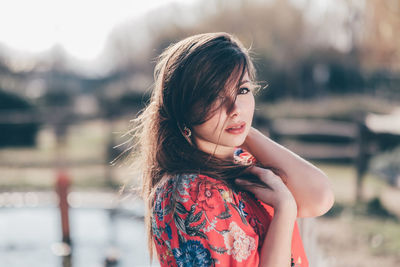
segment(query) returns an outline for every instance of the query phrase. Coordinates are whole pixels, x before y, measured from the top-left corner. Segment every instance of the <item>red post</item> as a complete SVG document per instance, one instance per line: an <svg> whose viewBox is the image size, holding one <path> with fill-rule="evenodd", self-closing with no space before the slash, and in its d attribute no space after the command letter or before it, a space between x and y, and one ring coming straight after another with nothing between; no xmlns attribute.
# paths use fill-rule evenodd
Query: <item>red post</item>
<svg viewBox="0 0 400 267"><path fill-rule="evenodd" d="M58 195L59 199L59 208L61 213L62 231L62 241L70 245L71 245L70 233L69 218L69 206L67 201L68 191L70 185L70 181L68 176L67 175L64 170L60 169L59 168L58 173L56 185L56 191Z"/></svg>

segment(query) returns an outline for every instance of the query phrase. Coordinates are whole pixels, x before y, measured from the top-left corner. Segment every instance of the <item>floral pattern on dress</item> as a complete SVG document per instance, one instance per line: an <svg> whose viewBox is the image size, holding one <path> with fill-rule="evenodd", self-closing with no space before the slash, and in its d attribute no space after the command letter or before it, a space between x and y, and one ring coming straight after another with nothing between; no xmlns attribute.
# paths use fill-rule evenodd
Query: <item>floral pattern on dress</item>
<svg viewBox="0 0 400 267"><path fill-rule="evenodd" d="M228 255L232 255L235 260L241 262L249 257L251 253L256 247L255 240L253 237L249 236L240 228L236 222L232 221L229 226L229 230L224 235L224 242L227 249Z"/></svg>
<svg viewBox="0 0 400 267"><path fill-rule="evenodd" d="M230 189L223 182L201 174L184 173L170 176L167 181L157 187L154 198L154 206L151 218L151 226L153 233L153 237L159 261L161 266L258 266L259 260L259 253L270 222L273 214L272 208L262 204L252 195L242 191L238 192ZM292 248L292 260L299 257L301 262L303 255ZM300 265L297 260L295 267L309 267L305 259ZM295 236L294 240L300 239L298 232L294 231Z"/></svg>
<svg viewBox="0 0 400 267"><path fill-rule="evenodd" d="M178 248L173 249L173 254L179 267L205 266L211 266L212 262L210 252L204 247L200 241L189 240L186 242L182 242Z"/></svg>
<svg viewBox="0 0 400 267"><path fill-rule="evenodd" d="M201 180L189 189L190 193L191 199L194 203L197 203L198 208L205 211L212 219L219 214L214 213L219 210L219 206L224 205L225 200L215 184L205 179ZM228 191L222 190L226 193Z"/></svg>

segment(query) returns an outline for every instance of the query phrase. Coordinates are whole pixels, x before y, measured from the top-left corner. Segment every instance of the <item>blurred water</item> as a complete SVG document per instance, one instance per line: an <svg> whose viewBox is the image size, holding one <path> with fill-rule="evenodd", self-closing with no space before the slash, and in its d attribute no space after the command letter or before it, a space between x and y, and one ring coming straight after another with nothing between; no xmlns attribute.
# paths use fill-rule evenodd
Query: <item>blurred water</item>
<svg viewBox="0 0 400 267"><path fill-rule="evenodd" d="M95 267L104 266L104 261L111 246L115 246L120 254L118 267L150 266L147 249L144 225L143 221L129 216L121 216L111 217L107 209L71 208L70 215L71 238L73 243L72 262L72 267ZM60 215L57 207L22 208L0 208L0 266L15 267L35 266L46 267L62 267L62 257L53 254L54 247L61 239ZM157 261L151 266L159 266Z"/></svg>

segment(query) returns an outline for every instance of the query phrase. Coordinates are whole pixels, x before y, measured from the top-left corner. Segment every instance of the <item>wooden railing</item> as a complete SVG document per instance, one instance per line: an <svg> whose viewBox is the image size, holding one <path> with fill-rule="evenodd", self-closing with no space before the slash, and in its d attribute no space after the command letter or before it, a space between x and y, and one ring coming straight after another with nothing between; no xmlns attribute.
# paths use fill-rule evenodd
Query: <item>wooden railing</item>
<svg viewBox="0 0 400 267"><path fill-rule="evenodd" d="M266 134L272 139L286 147L302 157L308 160L320 162L341 163L353 164L356 170L357 176L357 182L355 195L357 201L362 201L362 191L363 178L368 168L370 158L375 154L400 145L400 110L388 115L383 115L367 114L352 122L339 121L316 119L284 119L268 120L264 118L255 117L255 126ZM310 267L333 267L325 257L323 251L320 250L317 239L318 231L318 218L299 218L298 223L299 229Z"/></svg>

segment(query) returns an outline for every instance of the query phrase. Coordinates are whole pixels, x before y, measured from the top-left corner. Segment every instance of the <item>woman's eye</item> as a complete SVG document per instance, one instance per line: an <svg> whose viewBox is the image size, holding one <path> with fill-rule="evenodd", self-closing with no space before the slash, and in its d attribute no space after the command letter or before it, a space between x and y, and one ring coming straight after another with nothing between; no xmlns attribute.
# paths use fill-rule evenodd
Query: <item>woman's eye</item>
<svg viewBox="0 0 400 267"><path fill-rule="evenodd" d="M250 89L244 87L239 89L239 94L246 94L251 91L250 90Z"/></svg>

